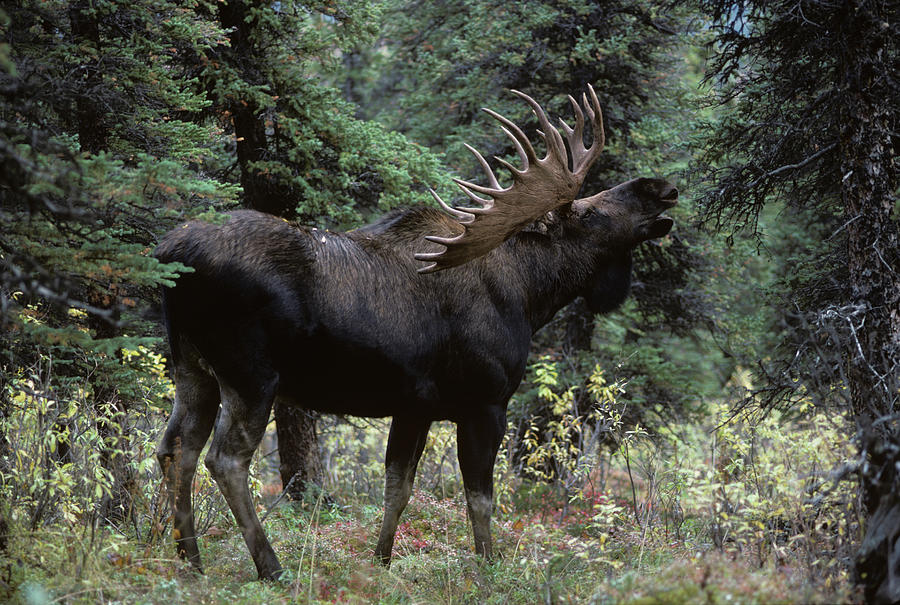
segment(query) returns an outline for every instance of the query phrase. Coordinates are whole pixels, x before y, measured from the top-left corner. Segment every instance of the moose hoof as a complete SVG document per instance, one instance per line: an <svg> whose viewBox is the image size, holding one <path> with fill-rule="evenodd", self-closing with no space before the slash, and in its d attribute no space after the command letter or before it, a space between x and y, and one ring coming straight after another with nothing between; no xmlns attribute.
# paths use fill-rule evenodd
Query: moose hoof
<svg viewBox="0 0 900 605"><path fill-rule="evenodd" d="M385 568L389 568L391 563L391 555L384 555L376 553L375 557L375 561L380 565Z"/></svg>

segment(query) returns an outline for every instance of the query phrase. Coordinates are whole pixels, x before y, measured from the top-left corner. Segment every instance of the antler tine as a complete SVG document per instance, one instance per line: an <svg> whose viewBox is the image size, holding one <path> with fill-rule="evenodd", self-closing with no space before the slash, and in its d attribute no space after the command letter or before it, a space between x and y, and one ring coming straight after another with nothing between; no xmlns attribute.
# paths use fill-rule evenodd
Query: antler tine
<svg viewBox="0 0 900 605"><path fill-rule="evenodd" d="M584 159L583 166L585 170L590 166L603 150L605 146L605 131L603 125L603 115L599 100L592 86L589 83L587 87L590 94L590 103L588 103L588 94L583 94L584 100L585 108L591 121L593 137L590 156Z"/></svg>
<svg viewBox="0 0 900 605"><path fill-rule="evenodd" d="M584 116L580 106L576 100L571 95L567 95L572 107L576 120L574 131L561 117L559 120L560 126L565 133L567 139L572 140L583 140L583 136Z"/></svg>
<svg viewBox="0 0 900 605"><path fill-rule="evenodd" d="M518 175L524 175L527 171L527 161L525 162L526 166L526 169L522 170L518 169L509 162L504 159L494 155L494 159L512 173L514 177Z"/></svg>
<svg viewBox="0 0 900 605"><path fill-rule="evenodd" d="M499 190L501 187L493 171L483 156L474 148L464 142L464 145L476 158L483 170L488 180L491 187ZM520 152L524 159L524 149Z"/></svg>
<svg viewBox="0 0 900 605"><path fill-rule="evenodd" d="M501 115L488 108L483 108L483 111L491 116L505 126L506 126L511 137L520 144L528 160L533 163L537 161L537 156L529 140L522 130L514 123Z"/></svg>
<svg viewBox="0 0 900 605"><path fill-rule="evenodd" d="M572 172L581 178L603 150L605 143L605 135L602 120L602 111L594 89L589 85L590 100L587 93L584 93L582 98L584 109L591 123L593 138L592 144L588 147L584 146L583 134L585 119L581 108L574 98L569 97L577 121L574 129L570 128L564 121L560 120L561 127L565 133L572 159Z"/></svg>
<svg viewBox="0 0 900 605"><path fill-rule="evenodd" d="M565 150L562 139L558 131L552 125L549 121L542 107L533 98L526 94L516 90L511 90L512 93L526 101L531 107L538 119L542 130L538 131L540 135L544 140L547 145L548 156L553 155L560 157L565 157Z"/></svg>
<svg viewBox="0 0 900 605"><path fill-rule="evenodd" d="M444 210L456 218L463 224L472 222L475 218L474 214L462 211L446 204L434 189L428 189L432 196Z"/></svg>
<svg viewBox="0 0 900 605"><path fill-rule="evenodd" d="M473 201L482 204L482 207L468 208L462 208L459 210L472 214L476 214L488 208L493 205L493 199L480 197L473 192L473 190L485 193L489 195L491 191L497 191L458 179L453 179L459 188Z"/></svg>
<svg viewBox="0 0 900 605"><path fill-rule="evenodd" d="M484 194L493 197L502 192L504 189L494 189L466 181L455 177L453 180L464 192L468 189L468 190ZM492 200L480 198L476 195L473 199L481 203L490 204Z"/></svg>
<svg viewBox="0 0 900 605"><path fill-rule="evenodd" d="M513 142L522 163L522 167L521 171L515 169L509 164L499 158L495 158L506 166L514 175L521 172L527 171L529 164L528 157L523 147L510 131L505 127L501 127L501 129Z"/></svg>

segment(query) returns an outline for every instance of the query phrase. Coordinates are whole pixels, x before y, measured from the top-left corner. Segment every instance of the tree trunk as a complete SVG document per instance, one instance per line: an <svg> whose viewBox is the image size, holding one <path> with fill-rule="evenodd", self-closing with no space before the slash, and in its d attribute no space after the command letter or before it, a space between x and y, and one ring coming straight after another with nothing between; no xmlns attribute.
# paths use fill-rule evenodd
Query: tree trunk
<svg viewBox="0 0 900 605"><path fill-rule="evenodd" d="M848 373L851 403L862 437L867 463L861 477L863 496L868 515L865 538L856 559L856 570L869 603L892 603L900 601L900 477L894 465L900 458L900 433L895 412L898 401L898 370L900 363L900 230L892 215L895 202L896 176L890 127L897 99L885 94L886 79L891 77L893 43L885 14L881 16L879 3L860 1L846 3L847 45L843 59L842 86L845 97L844 130L841 135L842 193L848 228L848 257L852 303L858 314L847 318L852 325Z"/></svg>
<svg viewBox="0 0 900 605"><path fill-rule="evenodd" d="M292 500L303 500L306 495L316 499L322 489L323 472L316 430L317 414L280 399L275 404L275 416L280 464L279 469L283 485Z"/></svg>
<svg viewBox="0 0 900 605"><path fill-rule="evenodd" d="M245 204L254 209L279 216L290 217L294 212L296 204L289 187L282 185L276 176L261 172L256 163L273 156L266 132L266 113L269 108L257 106L252 99L231 97L227 109L231 115L235 135L237 158L241 173L240 181L244 192ZM250 10L253 4L237 0L232 0L227 3L219 3L219 17L222 27L229 31L230 48L226 52L227 60L248 86L266 84L266 76L260 67L257 55L260 51L252 41L256 23Z"/></svg>
<svg viewBox="0 0 900 605"><path fill-rule="evenodd" d="M108 138L109 130L96 99L91 96L90 92L103 86L97 64L84 63L76 66L76 71L83 73L82 86L76 99L75 126L78 133L80 149L95 155L108 147ZM91 8L93 3L86 0L79 0L71 5L68 12L74 42L79 45L89 45L99 51L100 45L99 23Z"/></svg>

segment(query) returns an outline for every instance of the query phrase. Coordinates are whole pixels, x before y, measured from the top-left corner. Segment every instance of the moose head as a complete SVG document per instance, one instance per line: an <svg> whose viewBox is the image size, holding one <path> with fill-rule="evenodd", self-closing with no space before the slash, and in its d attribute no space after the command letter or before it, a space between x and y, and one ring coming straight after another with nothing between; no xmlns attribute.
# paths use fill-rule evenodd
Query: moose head
<svg viewBox="0 0 900 605"><path fill-rule="evenodd" d="M677 189L665 180L640 178L632 180L585 199L576 198L589 169L602 152L605 142L601 108L594 89L590 86L582 99L593 130L593 142L587 148L584 143L585 117L578 103L569 95L576 120L574 129L560 119L560 128L565 137L551 124L541 106L529 96L519 91L511 91L531 106L540 123L540 134L548 150L544 158L538 158L530 141L518 126L490 109L483 110L501 123L501 129L512 141L523 165L519 169L500 158L494 158L512 173L513 185L503 188L484 156L470 146L466 145L481 166L488 182L487 186L454 179L461 189L478 207L451 208L432 190L437 202L464 226L464 232L454 237L425 236L426 240L442 244L445 251L416 254L415 259L431 262L419 271L427 273L459 265L485 254L536 220L561 207L569 207L578 221L615 230L602 233L608 243L615 241L635 246L642 241L665 236L674 224L670 218L660 218L660 214L677 203Z"/></svg>

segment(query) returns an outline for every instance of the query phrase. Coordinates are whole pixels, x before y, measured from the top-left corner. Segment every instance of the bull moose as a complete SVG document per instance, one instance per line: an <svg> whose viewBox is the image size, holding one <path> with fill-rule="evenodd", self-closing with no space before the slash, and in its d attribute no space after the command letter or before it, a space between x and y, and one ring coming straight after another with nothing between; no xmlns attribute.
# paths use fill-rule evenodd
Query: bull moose
<svg viewBox="0 0 900 605"><path fill-rule="evenodd" d="M201 570L192 513L191 484L199 456L215 424L215 431L205 462L233 512L261 578L277 578L283 570L253 508L247 482L250 459L261 440L276 398L316 411L392 419L385 458L384 517L374 555L388 565L398 520L410 497L415 472L432 421L451 420L457 424L458 455L477 554L492 557L491 524L494 461L505 429L507 402L523 378L531 336L568 303L582 295L594 313L610 312L624 300L629 289L633 249L643 241L667 235L674 222L661 214L676 203L677 189L666 180L638 178L585 198L576 198L587 172L605 145L601 108L591 87L580 104L570 97L576 125L553 127L538 103L521 92L511 91L530 105L539 122L547 154L540 159L525 133L512 122L487 108L518 151L522 168L497 158L511 174L512 185L502 186L482 154L467 145L484 171L488 185L456 180L474 207L450 207L432 192L441 208L421 207L390 213L371 225L344 234L302 227L259 212L235 210L223 224L191 222L165 235L155 252L158 259L193 267L162 293L176 389L175 402L158 454L174 509L174 534L178 553ZM586 121L592 130L591 143L584 142Z"/></svg>

